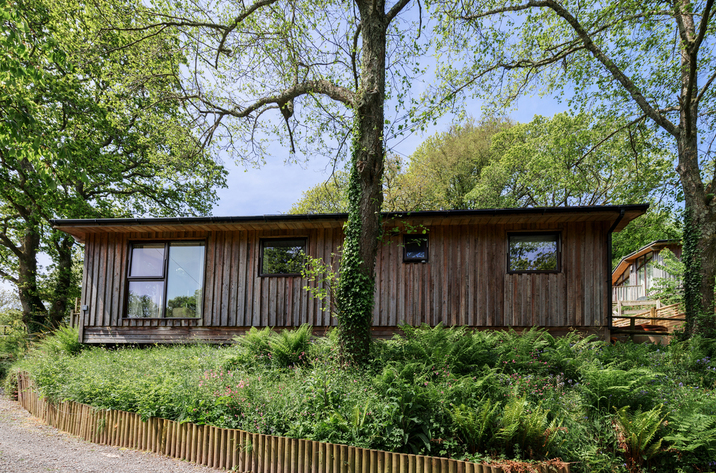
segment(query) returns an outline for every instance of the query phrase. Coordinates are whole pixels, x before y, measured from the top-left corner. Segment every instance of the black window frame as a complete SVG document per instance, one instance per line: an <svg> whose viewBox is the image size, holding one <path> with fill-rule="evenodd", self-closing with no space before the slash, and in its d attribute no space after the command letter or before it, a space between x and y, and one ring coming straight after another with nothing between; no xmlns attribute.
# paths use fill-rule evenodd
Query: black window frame
<svg viewBox="0 0 716 473"><path fill-rule="evenodd" d="M528 231L526 232L507 232L507 274L557 274L562 272L562 257L563 253L562 248L562 231ZM546 235L553 235L557 236L557 256L556 260L557 264L557 268L553 270L511 270L510 245L510 238L513 236L544 236Z"/></svg>
<svg viewBox="0 0 716 473"><path fill-rule="evenodd" d="M169 260L169 250L172 243L182 242L183 243L202 243L204 248L203 272L201 301L197 301L197 305L203 306L205 294L206 281L207 243L207 239L173 239L171 240L136 240L128 242L129 246L127 257L127 270L125 280L125 286L124 307L122 318L128 320L197 320L202 319L203 315L191 317L166 317L167 294L168 284L167 284ZM158 317L131 317L128 315L129 305L129 287L132 281L163 281L163 302L161 310L161 315ZM141 276L131 276L132 266L132 259L133 249L135 244L152 244L150 243L164 244L163 267L163 277Z"/></svg>
<svg viewBox="0 0 716 473"><path fill-rule="evenodd" d="M306 237L269 237L265 238L260 238L259 244L258 273L258 277L301 277L302 273L264 273L263 270L264 248L265 243L269 242L286 241L303 241L303 251L307 256L308 238Z"/></svg>
<svg viewBox="0 0 716 473"><path fill-rule="evenodd" d="M427 263L429 260L429 239L428 234L403 234L403 263ZM408 241L411 240L421 239L425 241L425 258L411 258L407 256L408 248Z"/></svg>

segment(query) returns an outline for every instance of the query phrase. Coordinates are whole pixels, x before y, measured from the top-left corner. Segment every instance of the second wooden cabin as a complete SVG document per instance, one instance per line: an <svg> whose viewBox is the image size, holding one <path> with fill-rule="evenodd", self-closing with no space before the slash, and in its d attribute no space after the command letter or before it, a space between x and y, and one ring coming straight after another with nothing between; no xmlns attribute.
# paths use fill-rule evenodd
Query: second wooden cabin
<svg viewBox="0 0 716 473"><path fill-rule="evenodd" d="M311 297L304 288L308 283L300 274L304 254L334 262L342 241L345 214L242 217L53 220L54 227L69 233L85 245L84 271L82 284L80 338L84 343L165 343L191 340L226 341L252 327L295 327L308 322L319 332L337 324L324 303ZM376 291L372 325L375 336L385 336L397 330L400 324L464 325L476 328L515 329L539 326L558 333L574 329L608 336L611 313L611 235L645 212L648 205L440 211L383 214L385 233L376 263Z"/></svg>

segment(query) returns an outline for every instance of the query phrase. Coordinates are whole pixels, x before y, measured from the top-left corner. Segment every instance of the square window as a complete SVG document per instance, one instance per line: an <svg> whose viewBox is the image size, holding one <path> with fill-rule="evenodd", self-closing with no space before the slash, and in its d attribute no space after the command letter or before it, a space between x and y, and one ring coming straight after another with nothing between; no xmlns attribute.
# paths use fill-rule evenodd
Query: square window
<svg viewBox="0 0 716 473"><path fill-rule="evenodd" d="M522 233L508 234L509 245L508 258L508 272L560 272L560 233L550 232L548 233Z"/></svg>
<svg viewBox="0 0 716 473"><path fill-rule="evenodd" d="M424 234L416 234L414 235L404 235L404 262L426 262L428 259L428 236Z"/></svg>
<svg viewBox="0 0 716 473"><path fill-rule="evenodd" d="M133 243L130 248L130 266L127 290L127 318L151 318L174 317L190 318L201 317L201 309L203 297L205 243L193 241Z"/></svg>
<svg viewBox="0 0 716 473"><path fill-rule="evenodd" d="M305 262L306 246L306 238L293 238L291 239L262 239L260 249L260 261L259 276L300 276L302 270Z"/></svg>
<svg viewBox="0 0 716 473"><path fill-rule="evenodd" d="M131 262L131 266L130 277L163 277L164 273L164 259L165 243L136 243L132 245Z"/></svg>
<svg viewBox="0 0 716 473"><path fill-rule="evenodd" d="M163 305L164 285L163 281L129 281L128 317L135 318L160 318Z"/></svg>

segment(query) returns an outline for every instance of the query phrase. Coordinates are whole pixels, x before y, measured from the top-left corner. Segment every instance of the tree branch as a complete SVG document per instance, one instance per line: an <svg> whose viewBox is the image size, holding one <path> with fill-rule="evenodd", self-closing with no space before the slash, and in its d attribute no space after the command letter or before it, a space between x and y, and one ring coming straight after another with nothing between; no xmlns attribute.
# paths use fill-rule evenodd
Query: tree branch
<svg viewBox="0 0 716 473"><path fill-rule="evenodd" d="M716 70L709 78L706 83L699 92L695 101L695 105L699 106L698 105L706 92L711 85L716 79Z"/></svg>
<svg viewBox="0 0 716 473"><path fill-rule="evenodd" d="M231 26L226 28L223 33L221 40L217 48L215 63L215 67L218 67L218 61L220 53L225 52L230 53L230 51L225 50L224 47L227 37L240 23L254 12L260 8L276 3L279 0L259 0L235 18Z"/></svg>
<svg viewBox="0 0 716 473"><path fill-rule="evenodd" d="M271 104L279 105L297 97L304 95L318 94L323 95L340 102L348 106L353 107L356 99L356 94L352 91L343 87L335 85L324 79L307 81L286 89L277 95L268 96L260 99L247 107L243 108L225 109L209 102L200 97L197 97L205 103L222 112L237 118L245 118L264 107Z"/></svg>
<svg viewBox="0 0 716 473"><path fill-rule="evenodd" d="M389 11L386 16L386 27L407 5L411 0L399 0Z"/></svg>
<svg viewBox="0 0 716 473"><path fill-rule="evenodd" d="M604 66L614 79L620 83L643 112L665 130L674 136L679 134L679 128L657 111L654 107L650 105L637 86L626 75L594 42L591 35L572 14L560 4L553 0L532 0L520 5L498 8L473 15L463 17L463 19L472 20L500 13L515 12L536 8L546 8L551 10L569 24L572 29L579 37L585 49L589 51L596 60ZM538 67L538 62L532 67Z"/></svg>
<svg viewBox="0 0 716 473"><path fill-rule="evenodd" d="M700 46L704 38L708 24L708 20L714 0L707 0L701 20L698 33L694 41L686 44L686 49L689 59L689 68L687 82L687 89L683 104L689 116L691 112L689 105L692 105L692 97L696 87L697 73L697 58ZM687 120L686 126L688 131L691 127L691 120ZM693 106L697 105L701 95L697 92L697 98Z"/></svg>
<svg viewBox="0 0 716 473"><path fill-rule="evenodd" d="M708 28L709 18L711 15L711 9L713 8L714 0L707 0L702 16L699 28L698 34L692 46L696 53L700 47L702 43Z"/></svg>
<svg viewBox="0 0 716 473"><path fill-rule="evenodd" d="M0 277L17 285L19 285L19 280L10 274L1 269L0 270Z"/></svg>
<svg viewBox="0 0 716 473"><path fill-rule="evenodd" d="M361 23L358 23L353 38L353 48L351 52L351 64L354 77L354 83L357 91L359 87L359 77L357 69L357 60L358 42L361 30Z"/></svg>

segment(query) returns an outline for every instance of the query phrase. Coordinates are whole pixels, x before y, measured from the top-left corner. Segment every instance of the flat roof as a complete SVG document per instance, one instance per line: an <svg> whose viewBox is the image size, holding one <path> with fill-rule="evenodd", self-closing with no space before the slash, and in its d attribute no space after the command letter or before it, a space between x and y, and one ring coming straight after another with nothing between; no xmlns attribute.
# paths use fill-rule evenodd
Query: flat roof
<svg viewBox="0 0 716 473"><path fill-rule="evenodd" d="M250 216L216 216L192 217L79 219L61 219L49 220L53 227L72 235L83 242L87 234L95 233L165 232L172 231L198 231L327 228L341 228L348 217L344 212L332 214L289 214ZM399 225L401 221L408 221L416 225L460 225L478 223L504 224L511 223L529 223L533 222L556 223L572 221L609 221L616 224L613 230L617 232L624 228L630 221L645 213L649 204L631 204L625 205L587 206L573 207L536 207L522 208L393 212L382 213L384 224L389 227Z"/></svg>

